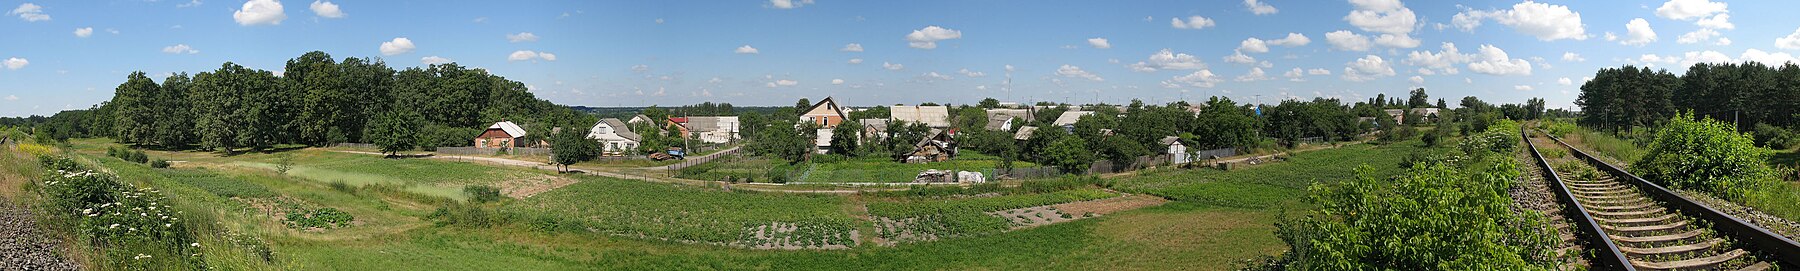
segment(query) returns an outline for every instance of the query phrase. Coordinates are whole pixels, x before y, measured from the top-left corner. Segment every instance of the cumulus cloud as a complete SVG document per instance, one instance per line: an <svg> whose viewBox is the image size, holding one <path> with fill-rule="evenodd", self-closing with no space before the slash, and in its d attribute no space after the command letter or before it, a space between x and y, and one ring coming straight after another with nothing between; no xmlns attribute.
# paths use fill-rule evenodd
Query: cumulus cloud
<svg viewBox="0 0 1800 271"><path fill-rule="evenodd" d="M0 61L0 66L4 66L7 70L17 70L25 67L30 64L27 59L15 57L10 57L3 61Z"/></svg>
<svg viewBox="0 0 1800 271"><path fill-rule="evenodd" d="M1165 48L1149 56L1147 60L1128 65L1126 66L1134 71L1143 72L1153 72L1159 70L1179 70L1202 69L1206 68L1206 64L1196 57L1185 53L1175 53L1170 50Z"/></svg>
<svg viewBox="0 0 1800 271"><path fill-rule="evenodd" d="M1246 64L1251 64L1256 63L1256 59L1253 57L1244 54L1240 51L1234 51L1233 55L1229 55L1222 58L1224 61L1229 63Z"/></svg>
<svg viewBox="0 0 1800 271"><path fill-rule="evenodd" d="M1623 37L1620 43L1625 45L1642 46L1657 40L1657 35L1646 20L1642 18L1635 18L1627 23L1626 26L1628 33L1626 37Z"/></svg>
<svg viewBox="0 0 1800 271"><path fill-rule="evenodd" d="M1573 82L1570 78L1566 77L1562 77L1557 80L1558 85L1568 86L1573 84Z"/></svg>
<svg viewBox="0 0 1800 271"><path fill-rule="evenodd" d="M16 15L20 17L20 19L29 22L34 22L51 20L50 16L42 12L42 7L32 3L24 3L7 13L9 15Z"/></svg>
<svg viewBox="0 0 1800 271"><path fill-rule="evenodd" d="M1529 62L1523 59L1511 59L1505 51L1497 47L1483 44L1479 49L1475 59L1468 66L1470 70L1478 73L1494 75L1531 75L1532 66Z"/></svg>
<svg viewBox="0 0 1800 271"><path fill-rule="evenodd" d="M1180 18L1171 18L1171 26L1178 29L1202 29L1215 26L1215 23L1212 19L1201 16L1191 16L1185 21Z"/></svg>
<svg viewBox="0 0 1800 271"><path fill-rule="evenodd" d="M1723 13L1728 11L1727 4L1719 2L1713 2L1706 0L1669 0L1655 10L1655 14L1661 17L1673 20L1686 20L1704 17L1717 13Z"/></svg>
<svg viewBox="0 0 1800 271"><path fill-rule="evenodd" d="M1578 54L1573 52L1565 52L1562 56L1561 60L1568 62L1584 62L1585 58Z"/></svg>
<svg viewBox="0 0 1800 271"><path fill-rule="evenodd" d="M1382 77L1395 75L1396 73L1389 63L1381 57L1374 55L1368 55L1364 57L1347 63L1342 78L1349 81L1360 82L1373 80Z"/></svg>
<svg viewBox="0 0 1800 271"><path fill-rule="evenodd" d="M1787 49L1791 50L1800 49L1800 29L1796 29L1793 33L1775 40L1775 46L1782 49Z"/></svg>
<svg viewBox="0 0 1800 271"><path fill-rule="evenodd" d="M932 25L912 32L904 37L909 42L909 47L923 49L933 49L937 47L937 42L940 41L954 39L959 39L962 35L959 31Z"/></svg>
<svg viewBox="0 0 1800 271"><path fill-rule="evenodd" d="M1224 80L1209 70L1202 69L1186 75L1175 76L1170 79L1160 82L1165 87L1170 88L1193 87L1209 88L1213 87L1218 83Z"/></svg>
<svg viewBox="0 0 1800 271"><path fill-rule="evenodd" d="M1483 19L1491 19L1503 25L1510 26L1516 30L1544 41L1550 41L1563 39L1584 40L1588 37L1581 19L1580 13L1572 11L1566 6L1528 1L1513 5L1511 9L1503 10L1470 10L1456 14L1452 19L1452 23L1464 31L1471 31L1480 25Z"/></svg>
<svg viewBox="0 0 1800 271"><path fill-rule="evenodd" d="M548 52L539 52L528 50L521 50L510 53L508 57L508 61L534 61L538 60L551 61L555 61L557 57L553 54Z"/></svg>
<svg viewBox="0 0 1800 271"><path fill-rule="evenodd" d="M410 39L403 37L398 37L387 42L383 42L379 47L379 51L384 55L389 55L389 56L407 53L413 51L416 47Z"/></svg>
<svg viewBox="0 0 1800 271"><path fill-rule="evenodd" d="M852 58L847 61L848 64L861 64L863 61L863 59L857 58Z"/></svg>
<svg viewBox="0 0 1800 271"><path fill-rule="evenodd" d="M778 87L796 86L798 83L797 81L788 79L781 79L770 82L766 83L766 86L771 88Z"/></svg>
<svg viewBox="0 0 1800 271"><path fill-rule="evenodd" d="M858 43L849 43L839 50L841 51L848 52L864 52L863 46Z"/></svg>
<svg viewBox="0 0 1800 271"><path fill-rule="evenodd" d="M896 71L902 70L905 68L902 64L883 62L882 67L887 70Z"/></svg>
<svg viewBox="0 0 1800 271"><path fill-rule="evenodd" d="M1235 78L1236 81L1243 82L1248 82L1266 80L1270 79L1266 74L1262 68L1258 67L1254 67L1245 74L1239 76Z"/></svg>
<svg viewBox="0 0 1800 271"><path fill-rule="evenodd" d="M528 32L521 32L514 34L507 34L506 37L508 41L513 43L526 42L535 42L539 40L538 36L532 33Z"/></svg>
<svg viewBox="0 0 1800 271"><path fill-rule="evenodd" d="M1268 45L1272 45L1288 47L1294 47L1308 45L1311 41L1309 38L1302 34L1298 33L1289 33L1286 37L1279 39L1275 39L1266 41Z"/></svg>
<svg viewBox="0 0 1800 271"><path fill-rule="evenodd" d="M316 0L310 4L310 9L318 16L328 18L342 18L348 15L341 11L340 7L337 4Z"/></svg>
<svg viewBox="0 0 1800 271"><path fill-rule="evenodd" d="M1365 31L1392 34L1403 34L1412 32L1417 24L1417 18L1412 10L1406 7L1398 0L1349 0L1355 9L1343 19L1353 25Z"/></svg>
<svg viewBox="0 0 1800 271"><path fill-rule="evenodd" d="M812 0L770 0L770 7L778 9L791 9L801 7L805 5L813 4L815 2Z"/></svg>
<svg viewBox="0 0 1800 271"><path fill-rule="evenodd" d="M1094 48L1104 49L1111 48L1111 46L1108 40L1104 38L1091 38L1086 40L1090 46Z"/></svg>
<svg viewBox="0 0 1800 271"><path fill-rule="evenodd" d="M1404 49L1417 47L1421 44L1420 40L1413 38L1406 34L1382 34L1374 40L1376 44L1392 48L1400 48Z"/></svg>
<svg viewBox="0 0 1800 271"><path fill-rule="evenodd" d="M1773 66L1780 65L1791 62L1800 63L1793 55L1783 52L1779 52L1771 53L1756 49L1748 49L1737 58L1741 61L1750 61L1764 63L1762 64Z"/></svg>
<svg viewBox="0 0 1800 271"><path fill-rule="evenodd" d="M1278 9L1266 3L1263 3L1258 0L1245 0L1245 7L1255 15L1265 15L1278 13Z"/></svg>
<svg viewBox="0 0 1800 271"><path fill-rule="evenodd" d="M84 28L78 28L73 31L73 34L78 37L85 38L91 36L93 32L93 27L86 27Z"/></svg>
<svg viewBox="0 0 1800 271"><path fill-rule="evenodd" d="M1711 40L1721 34L1715 30L1708 28L1702 28L1679 36L1678 35L1677 42L1681 44L1692 44Z"/></svg>
<svg viewBox="0 0 1800 271"><path fill-rule="evenodd" d="M845 81L841 79L834 79L830 81L832 85L842 85Z"/></svg>
<svg viewBox="0 0 1800 271"><path fill-rule="evenodd" d="M1421 76L1412 76L1408 78L1408 81L1415 85L1420 85L1424 84L1425 79Z"/></svg>
<svg viewBox="0 0 1800 271"><path fill-rule="evenodd" d="M454 62L454 60L447 58L436 56L427 56L421 58L421 63L426 65L441 64Z"/></svg>
<svg viewBox="0 0 1800 271"><path fill-rule="evenodd" d="M4 100L11 101L15 101L21 99L15 95L9 95L5 97Z"/></svg>
<svg viewBox="0 0 1800 271"><path fill-rule="evenodd" d="M1065 64L1056 70L1055 74L1062 77L1079 78L1087 79L1093 81L1104 81L1104 79L1099 76L1088 71L1086 71L1077 66Z"/></svg>
<svg viewBox="0 0 1800 271"><path fill-rule="evenodd" d="M1520 91L1530 91L1534 89L1532 86L1528 85L1516 85L1515 84L1514 89Z"/></svg>
<svg viewBox="0 0 1800 271"><path fill-rule="evenodd" d="M983 77L987 74L977 71L972 71L966 68L957 71L961 74L971 78Z"/></svg>
<svg viewBox="0 0 1800 271"><path fill-rule="evenodd" d="M1700 19L1696 21L1696 25L1706 28L1713 29L1734 29L1736 26L1729 21L1730 14L1719 14L1712 17Z"/></svg>
<svg viewBox="0 0 1800 271"><path fill-rule="evenodd" d="M283 6L279 1L273 0L249 0L242 5L242 8L233 13L234 20L241 25L247 26L263 24L274 25L278 25L287 18Z"/></svg>
<svg viewBox="0 0 1800 271"><path fill-rule="evenodd" d="M749 45L745 45L735 48L734 53L741 54L759 54L759 50Z"/></svg>
<svg viewBox="0 0 1800 271"><path fill-rule="evenodd" d="M1325 35L1328 43L1332 45L1335 49L1343 51L1368 51L1371 47L1371 42L1368 37L1345 30L1330 32Z"/></svg>
<svg viewBox="0 0 1800 271"><path fill-rule="evenodd" d="M1240 52L1263 53L1269 52L1269 49L1266 42L1257 38L1248 38L1240 43L1240 47L1236 48Z"/></svg>
<svg viewBox="0 0 1800 271"><path fill-rule="evenodd" d="M1460 53L1460 52L1453 43L1445 42L1440 46L1441 50L1437 52L1421 51L1416 51L1408 53L1408 57L1404 62L1407 64L1419 67L1437 70L1433 73L1454 74L1458 73L1455 65L1468 62L1475 57L1473 55Z"/></svg>
<svg viewBox="0 0 1800 271"><path fill-rule="evenodd" d="M162 52L166 53L175 54L196 54L201 52L185 44L176 44L178 45L167 46L162 49Z"/></svg>

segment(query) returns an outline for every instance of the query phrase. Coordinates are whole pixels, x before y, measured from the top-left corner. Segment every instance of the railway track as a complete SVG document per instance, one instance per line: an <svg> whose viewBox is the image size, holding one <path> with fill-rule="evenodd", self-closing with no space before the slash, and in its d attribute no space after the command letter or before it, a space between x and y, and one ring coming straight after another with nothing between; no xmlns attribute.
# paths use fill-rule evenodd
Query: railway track
<svg viewBox="0 0 1800 271"><path fill-rule="evenodd" d="M1800 265L1800 244L1686 198L1597 159L1551 136L1535 138L1525 135L1533 155L1565 207L1567 213L1579 216L1572 219L1585 236L1584 240L1592 250L1590 263L1597 269L1644 270L1767 270L1790 269ZM1558 150L1548 157L1539 148Z"/></svg>

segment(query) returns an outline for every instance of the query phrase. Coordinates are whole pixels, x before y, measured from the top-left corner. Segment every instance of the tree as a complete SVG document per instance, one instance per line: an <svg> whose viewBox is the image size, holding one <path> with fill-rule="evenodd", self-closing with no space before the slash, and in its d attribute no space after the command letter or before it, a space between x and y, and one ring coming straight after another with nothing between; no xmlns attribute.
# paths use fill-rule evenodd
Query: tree
<svg viewBox="0 0 1800 271"><path fill-rule="evenodd" d="M148 144L154 142L155 124L159 117L158 99L160 95L160 86L141 71L137 71L127 75L127 80L116 88L111 104L117 107L115 129L113 133L121 143L132 144Z"/></svg>
<svg viewBox="0 0 1800 271"><path fill-rule="evenodd" d="M327 142L333 137L346 138L342 133L349 128L350 109L357 105L343 84L344 77L343 72L329 54L319 51L313 51L287 61L282 79L287 87L300 97L298 117L294 120L298 129L300 141L315 146L334 142Z"/></svg>
<svg viewBox="0 0 1800 271"><path fill-rule="evenodd" d="M853 121L845 121L841 123L832 130L832 135L830 139L832 150L835 153L848 156L856 156L859 152L859 139L862 126L859 122Z"/></svg>
<svg viewBox="0 0 1800 271"><path fill-rule="evenodd" d="M160 146L172 149L181 149L192 143L194 136L194 122L190 100L190 88L192 81L186 73L176 73L166 78L162 85L160 94L157 99L158 117L155 121L154 143Z"/></svg>
<svg viewBox="0 0 1800 271"><path fill-rule="evenodd" d="M1407 105L1408 108L1420 108L1427 107L1431 106L1430 101L1428 96L1423 88L1416 88L1410 92L1410 96Z"/></svg>
<svg viewBox="0 0 1800 271"><path fill-rule="evenodd" d="M584 161L591 160L601 152L599 142L585 137L585 130L573 129L566 129L560 132L555 133L551 136L552 156L552 162L561 166L561 171L565 173L570 165Z"/></svg>
<svg viewBox="0 0 1800 271"><path fill-rule="evenodd" d="M979 101L978 107L985 109L991 109L1000 107L1000 103L997 99L991 98L985 98Z"/></svg>
<svg viewBox="0 0 1800 271"><path fill-rule="evenodd" d="M371 143L379 147L384 154L396 155L401 151L410 150L417 146L421 131L421 117L409 111L405 112L391 111L376 115L375 121L371 121L368 134L371 138Z"/></svg>
<svg viewBox="0 0 1800 271"><path fill-rule="evenodd" d="M1087 146L1085 141L1077 137L1068 136L1057 139L1044 148L1045 164L1055 167L1066 173L1079 173L1085 171L1089 165L1093 162L1092 152Z"/></svg>
<svg viewBox="0 0 1800 271"><path fill-rule="evenodd" d="M800 98L796 103L794 108L798 111L807 109L813 105L809 99L805 98Z"/></svg>

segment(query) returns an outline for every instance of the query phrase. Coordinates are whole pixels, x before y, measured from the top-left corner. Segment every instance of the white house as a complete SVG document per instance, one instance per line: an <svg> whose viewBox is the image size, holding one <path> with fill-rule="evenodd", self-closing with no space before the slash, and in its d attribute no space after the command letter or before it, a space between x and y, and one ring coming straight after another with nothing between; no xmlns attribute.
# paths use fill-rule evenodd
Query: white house
<svg viewBox="0 0 1800 271"><path fill-rule="evenodd" d="M714 117L688 117L688 121L686 125L690 132L696 134L700 141L708 143L726 143L741 138L739 117L735 116L718 116Z"/></svg>
<svg viewBox="0 0 1800 271"><path fill-rule="evenodd" d="M942 129L950 127L950 114L947 106L890 106L890 119L907 123L922 123L932 128L938 128Z"/></svg>
<svg viewBox="0 0 1800 271"><path fill-rule="evenodd" d="M1171 164L1176 165L1185 164L1191 161L1187 149L1180 141L1178 137L1174 136L1168 136L1159 140L1159 144L1166 147L1165 154L1169 155Z"/></svg>
<svg viewBox="0 0 1800 271"><path fill-rule="evenodd" d="M988 130L1003 131L1012 131L1014 127L1020 125L1017 123L1013 123L1014 119L1030 120L1034 118L1032 110L1026 109L991 109L987 111L988 124L983 128Z"/></svg>
<svg viewBox="0 0 1800 271"><path fill-rule="evenodd" d="M1052 123L1055 126L1063 127L1067 131L1073 132L1073 126L1081 117L1094 114L1094 111L1065 111Z"/></svg>
<svg viewBox="0 0 1800 271"><path fill-rule="evenodd" d="M602 146L602 153L605 155L613 156L630 154L639 144L641 140L641 136L633 132L627 126L625 122L615 118L606 118L601 120L592 127L587 135L587 138L599 141Z"/></svg>

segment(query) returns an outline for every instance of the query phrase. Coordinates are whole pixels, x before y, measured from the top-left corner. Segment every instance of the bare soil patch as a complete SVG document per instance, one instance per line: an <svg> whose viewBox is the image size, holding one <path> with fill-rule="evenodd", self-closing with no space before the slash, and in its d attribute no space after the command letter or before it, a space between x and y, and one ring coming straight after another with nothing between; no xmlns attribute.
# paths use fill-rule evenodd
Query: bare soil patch
<svg viewBox="0 0 1800 271"><path fill-rule="evenodd" d="M519 177L514 177L496 184L501 190L503 195L517 199L523 199L541 193L553 190L579 182L580 181L571 178L556 176L537 174L533 174L529 176Z"/></svg>

